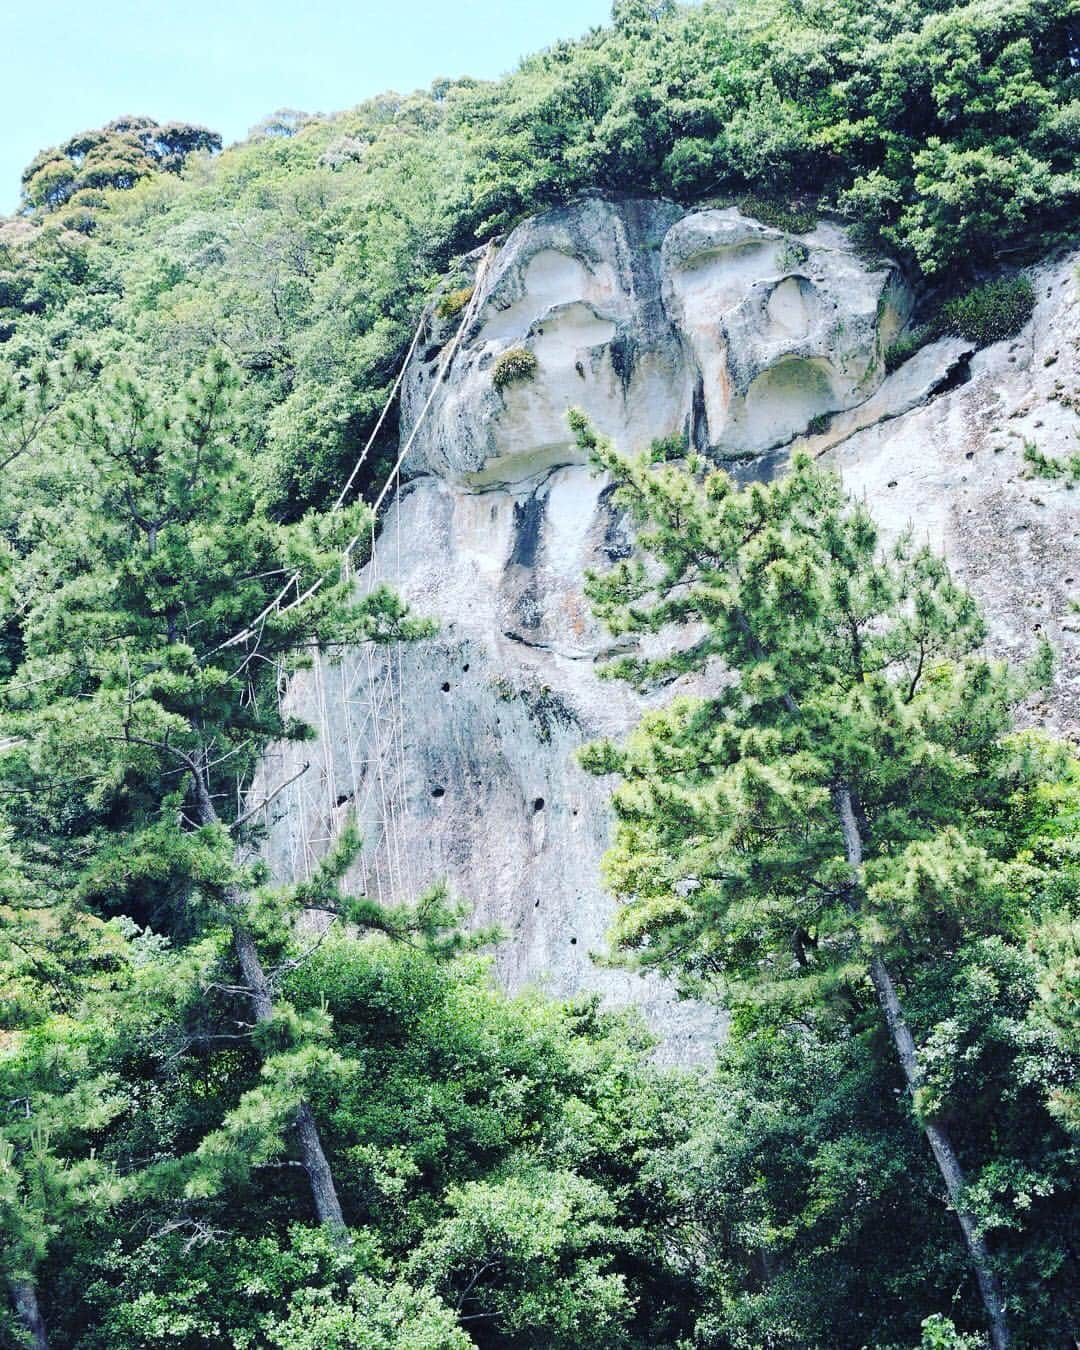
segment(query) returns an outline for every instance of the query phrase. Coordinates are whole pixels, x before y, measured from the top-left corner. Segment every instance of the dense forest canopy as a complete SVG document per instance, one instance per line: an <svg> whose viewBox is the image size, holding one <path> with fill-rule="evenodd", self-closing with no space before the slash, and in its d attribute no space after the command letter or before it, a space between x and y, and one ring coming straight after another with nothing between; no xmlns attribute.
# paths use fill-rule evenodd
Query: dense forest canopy
<svg viewBox="0 0 1080 1350"><path fill-rule="evenodd" d="M271 888L242 790L269 741L311 734L279 712L275 685L321 644L421 641L427 631L388 590L358 602L338 567L343 542L364 534L398 429L390 416L351 501L329 510L381 412L416 320L439 282L447 313L467 302L461 258L529 213L589 190L733 203L799 234L824 212L847 223L863 251L898 256L921 296L913 341L951 321L991 339L1031 310L1015 268L1073 237L1080 180L1080 8L1076 0L617 0L610 25L532 56L504 80L445 79L328 117L281 109L230 148L208 129L129 115L42 152L24 172L22 210L0 223L0 1267L7 1287L0 1344L85 1350L298 1348L911 1347L984 1347L996 1288L1005 1304L994 1344L1065 1348L1080 1324L1076 1202L1080 771L1069 749L1014 724L1046 661L1016 672L984 659L978 606L925 550L883 558L871 523L831 478L798 468L775 489L743 492L678 446L625 460L578 422L582 445L615 480L669 591L629 565L591 583L596 610L617 636L703 623L703 644L612 672L639 684L720 655L738 677L731 693L658 711L625 744L591 747L587 763L620 778L609 877L623 901L615 938L628 962L659 967L731 1011L731 1036L708 1071L662 1071L635 1016L495 993L483 934L463 936L460 907L438 889L393 912L343 889L359 841L350 827L311 882ZM874 962L899 989L919 1055L901 1072ZM925 1141L947 1135L964 1168L960 1189L946 1188ZM255 661L230 640L261 613ZM295 920L304 909L330 924L318 941ZM284 576L305 603L272 610ZM852 853L841 785L866 855Z"/></svg>

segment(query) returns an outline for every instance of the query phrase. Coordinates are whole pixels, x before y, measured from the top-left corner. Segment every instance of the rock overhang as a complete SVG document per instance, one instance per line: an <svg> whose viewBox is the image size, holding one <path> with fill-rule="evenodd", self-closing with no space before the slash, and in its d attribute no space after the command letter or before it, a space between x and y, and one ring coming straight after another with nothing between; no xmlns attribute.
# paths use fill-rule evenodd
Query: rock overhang
<svg viewBox="0 0 1080 1350"><path fill-rule="evenodd" d="M406 475L430 473L472 490L525 484L581 457L565 419L569 407L581 407L600 431L630 448L678 434L723 460L767 453L788 442L824 415L852 409L871 395L884 378L883 350L910 313L911 297L895 264L870 267L857 256L840 227L827 224L799 237L765 225L730 208L689 211L662 199L618 199L595 194L524 221L508 235L483 281L477 312L405 466ZM440 320L433 306L429 316L432 340L406 373L402 423L407 433L427 397L454 320ZM500 356L517 348L532 353L533 371L499 386L493 375Z"/></svg>

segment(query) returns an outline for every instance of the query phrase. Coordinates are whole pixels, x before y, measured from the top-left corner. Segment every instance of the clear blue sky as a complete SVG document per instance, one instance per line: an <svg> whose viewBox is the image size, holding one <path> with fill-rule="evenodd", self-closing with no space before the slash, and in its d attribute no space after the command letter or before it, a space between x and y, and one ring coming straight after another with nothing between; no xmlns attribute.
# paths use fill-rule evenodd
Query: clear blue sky
<svg viewBox="0 0 1080 1350"><path fill-rule="evenodd" d="M495 77L513 68L520 57L563 37L574 37L609 19L610 0L5 0L0 5L4 55L0 99L0 212L17 206L19 173L38 150L125 112L204 123L234 141L263 116L280 107L334 112L385 89L412 90L439 76Z"/></svg>

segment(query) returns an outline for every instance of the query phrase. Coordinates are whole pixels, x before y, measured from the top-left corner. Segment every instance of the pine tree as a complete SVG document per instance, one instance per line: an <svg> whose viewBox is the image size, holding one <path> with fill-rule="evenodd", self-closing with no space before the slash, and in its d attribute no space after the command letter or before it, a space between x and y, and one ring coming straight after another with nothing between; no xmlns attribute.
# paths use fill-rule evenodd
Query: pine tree
<svg viewBox="0 0 1080 1350"><path fill-rule="evenodd" d="M967 935L992 931L1008 888L1005 869L980 834L979 821L1019 784L1050 769L1036 748L1010 736L1014 706L1046 671L1047 653L1025 677L979 654L985 631L976 604L931 551L906 537L885 552L866 507L848 500L836 476L799 457L781 480L737 490L730 477L696 457L658 467L650 456L623 457L572 413L579 444L615 479L619 501L631 511L647 561L626 561L588 583L595 609L615 635L649 639L657 655L624 655L605 672L643 689L693 672L707 691L648 714L621 747L606 741L588 748L583 759L592 772L621 776L613 798L618 827L605 872L621 902L614 937L636 962L675 974L698 991L719 980L732 1000L772 999L797 1015L872 986L918 1119L956 1212L996 1348L1009 1344L1005 1302L984 1235L965 1195L965 1174L946 1123L923 1098L918 1048L902 1002L906 974Z"/></svg>
<svg viewBox="0 0 1080 1350"><path fill-rule="evenodd" d="M252 823L264 802L243 803L240 787L270 740L309 735L307 727L283 721L275 695L277 682L313 645L404 638L424 631L384 589L358 602L340 563L345 542L371 534L371 514L362 505L280 526L260 511L231 430L232 371L216 356L174 400L125 376L102 385L64 417L60 462L54 495L23 524L8 572L22 658L4 690L0 793L33 897L23 901L27 912L73 903L82 912L129 913L182 941L208 925L227 923L256 1030L290 1015L278 1005L259 939L276 940L256 901L257 868L252 865ZM291 1123L319 1221L343 1233L343 1214L315 1119L303 1093L303 1056L293 1065ZM18 1254L10 1267L13 1299L28 1333L44 1344L33 1297L32 1264ZM12 1178L18 1172L14 1153L5 1165Z"/></svg>

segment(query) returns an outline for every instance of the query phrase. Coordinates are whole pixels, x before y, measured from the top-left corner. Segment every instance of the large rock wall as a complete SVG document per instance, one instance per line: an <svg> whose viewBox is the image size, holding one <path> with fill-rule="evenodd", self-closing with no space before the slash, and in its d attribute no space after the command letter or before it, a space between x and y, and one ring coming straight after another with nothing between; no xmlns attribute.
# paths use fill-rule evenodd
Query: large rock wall
<svg viewBox="0 0 1080 1350"><path fill-rule="evenodd" d="M297 711L328 730L318 748L286 752L266 766L268 782L288 775L301 755L314 761L271 829L267 854L280 877L304 870L349 809L358 812L370 846L352 882L385 899L402 899L442 876L473 904L475 921L505 930L496 965L508 989L536 985L561 996L596 989L612 1002L635 1002L663 1035L670 1058L703 1056L721 1027L710 1011L674 1000L663 983L597 965L613 907L599 876L608 831L607 786L583 775L573 754L583 740L628 729L645 703L595 674L610 645L581 596L584 572L626 555L631 542L602 482L583 465L566 425L567 407L582 406L600 430L628 449L671 434L687 435L743 475L768 475L796 439L834 460L893 532L912 520L944 547L991 609L998 643L1019 655L1044 631L1065 648L1054 720L1076 725L1076 632L1065 599L1079 568L1073 499L1065 488L1021 477L1022 438L1029 430L1048 452L1073 432L1077 317L1069 267L1041 268L1036 320L1018 341L977 354L955 341L935 344L886 379L881 353L908 316L910 299L895 267L867 268L832 225L795 240L728 210L685 213L668 202L589 199L519 225L501 248L477 298L476 316L404 467L407 478L385 520L374 567L359 582L388 581L441 626L438 637L393 655L360 653L296 679L290 697ZM403 386L403 436L428 398L439 354L456 324L430 313L427 334ZM537 357L536 376L496 389L491 373L500 353L521 346Z"/></svg>

